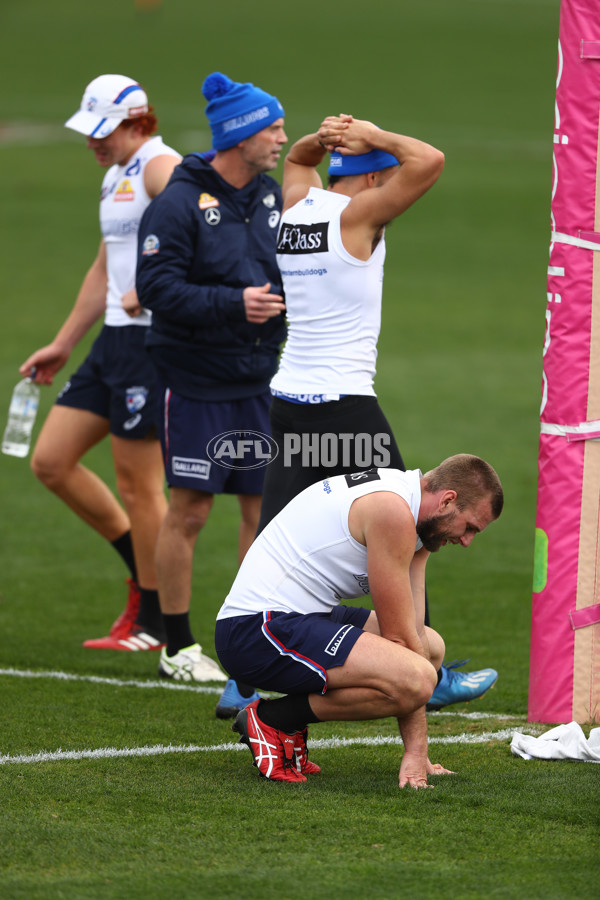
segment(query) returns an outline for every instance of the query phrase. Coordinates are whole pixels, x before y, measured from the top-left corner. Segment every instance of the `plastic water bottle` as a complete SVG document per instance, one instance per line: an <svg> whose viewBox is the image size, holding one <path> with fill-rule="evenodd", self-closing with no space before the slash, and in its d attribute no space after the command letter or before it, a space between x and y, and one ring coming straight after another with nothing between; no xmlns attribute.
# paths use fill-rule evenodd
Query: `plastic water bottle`
<svg viewBox="0 0 600 900"><path fill-rule="evenodd" d="M27 377L17 383L14 389L10 404L8 419L2 443L2 453L19 457L25 457L29 451L31 436L39 404L40 388L31 378Z"/></svg>

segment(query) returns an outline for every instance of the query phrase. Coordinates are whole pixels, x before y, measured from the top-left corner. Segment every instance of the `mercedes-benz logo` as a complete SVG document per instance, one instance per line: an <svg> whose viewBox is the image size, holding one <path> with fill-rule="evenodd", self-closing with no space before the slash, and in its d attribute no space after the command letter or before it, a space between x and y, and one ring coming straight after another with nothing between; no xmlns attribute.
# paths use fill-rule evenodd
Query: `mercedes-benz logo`
<svg viewBox="0 0 600 900"><path fill-rule="evenodd" d="M216 208L210 208L205 211L205 220L208 224L212 226L216 225L220 222L221 216L220 211Z"/></svg>

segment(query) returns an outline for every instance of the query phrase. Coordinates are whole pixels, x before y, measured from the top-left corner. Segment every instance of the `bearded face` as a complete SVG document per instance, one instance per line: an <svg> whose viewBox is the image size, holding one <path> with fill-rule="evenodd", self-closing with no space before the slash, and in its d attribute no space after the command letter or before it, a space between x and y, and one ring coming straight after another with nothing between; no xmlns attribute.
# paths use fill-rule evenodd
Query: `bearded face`
<svg viewBox="0 0 600 900"><path fill-rule="evenodd" d="M451 527L457 515L455 510L443 515L437 515L431 516L418 524L417 528L417 532L425 548L431 552L437 552L448 541L457 542L456 537Z"/></svg>

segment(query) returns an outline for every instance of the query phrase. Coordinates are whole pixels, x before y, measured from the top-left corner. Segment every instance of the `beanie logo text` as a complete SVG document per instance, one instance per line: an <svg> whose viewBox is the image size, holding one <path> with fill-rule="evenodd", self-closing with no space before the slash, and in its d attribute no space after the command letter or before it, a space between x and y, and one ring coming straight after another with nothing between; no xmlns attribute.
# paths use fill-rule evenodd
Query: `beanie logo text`
<svg viewBox="0 0 600 900"><path fill-rule="evenodd" d="M264 106L250 112L223 122L222 127L223 134L248 126L269 116L269 106Z"/></svg>

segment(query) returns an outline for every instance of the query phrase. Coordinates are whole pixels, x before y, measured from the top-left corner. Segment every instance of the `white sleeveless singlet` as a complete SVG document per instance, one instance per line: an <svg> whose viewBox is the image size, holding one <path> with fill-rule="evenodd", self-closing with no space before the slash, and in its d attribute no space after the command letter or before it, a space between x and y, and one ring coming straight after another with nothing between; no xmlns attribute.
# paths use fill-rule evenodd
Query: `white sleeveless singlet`
<svg viewBox="0 0 600 900"><path fill-rule="evenodd" d="M106 247L108 282L105 322L108 326L150 325L151 313L145 310L136 318L129 317L121 305L121 297L135 286L135 276L137 260L137 242L139 225L142 214L151 201L144 187L144 169L149 160L160 155L181 156L176 151L164 144L161 137L157 136L145 141L131 159L123 166L115 165L109 168L103 180L100 202L100 227Z"/></svg>
<svg viewBox="0 0 600 900"><path fill-rule="evenodd" d="M373 384L376 368L377 345L381 324L382 285L385 244L383 235L369 260L363 261L351 256L342 245L339 218L351 198L345 195L312 187L307 196L284 213L278 239L277 260L282 275L288 323L288 338L281 357L279 369L270 384L274 390L286 393L375 395Z"/></svg>
<svg viewBox="0 0 600 900"><path fill-rule="evenodd" d="M350 507L354 499L379 491L389 491L397 494L407 502L416 524L421 501L420 470L374 469L347 475L340 475L315 483L294 498L255 540L247 554L217 619L248 615L266 610L303 613L330 612L344 598L355 598L370 593L367 566L367 548L352 537L348 523ZM417 537L416 550L422 545Z"/></svg>

